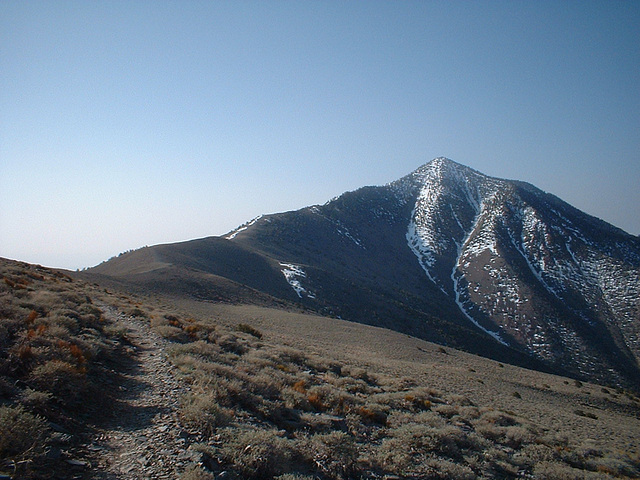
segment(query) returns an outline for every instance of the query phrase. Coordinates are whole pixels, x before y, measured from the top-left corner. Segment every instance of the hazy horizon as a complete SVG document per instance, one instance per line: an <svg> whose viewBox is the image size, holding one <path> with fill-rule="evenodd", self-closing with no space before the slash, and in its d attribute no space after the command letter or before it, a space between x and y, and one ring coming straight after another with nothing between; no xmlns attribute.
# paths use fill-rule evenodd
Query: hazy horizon
<svg viewBox="0 0 640 480"><path fill-rule="evenodd" d="M640 11L639 2L352 2L119 2L0 2L0 257L71 269L93 266L128 249L223 234L256 216L323 203L347 190L394 181L441 155L491 176L528 182L634 235L640 234L640 45L637 39Z"/></svg>

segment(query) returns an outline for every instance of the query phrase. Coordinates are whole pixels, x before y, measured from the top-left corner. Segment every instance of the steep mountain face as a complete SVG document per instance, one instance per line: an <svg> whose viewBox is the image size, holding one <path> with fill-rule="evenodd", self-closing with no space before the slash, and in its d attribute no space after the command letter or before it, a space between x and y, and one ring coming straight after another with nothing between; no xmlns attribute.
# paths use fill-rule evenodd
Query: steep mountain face
<svg viewBox="0 0 640 480"><path fill-rule="evenodd" d="M580 212L558 199L526 184L490 178L444 159L436 159L403 181L412 185L419 184L419 190L407 233L407 240L429 279L451 297L469 320L501 343L515 346L542 360L590 377L597 377L615 369L615 377L636 375L640 353L639 331L640 311L640 252L638 239Z"/></svg>
<svg viewBox="0 0 640 480"><path fill-rule="evenodd" d="M300 304L305 308L359 322L378 325L498 359L600 381L635 386L640 380L640 239L581 212L557 198L525 183L492 178L447 159L438 158L398 181L379 187L367 187L345 194L321 206L257 218L225 236L151 248L127 254L94 268L95 272L172 289L170 279L197 283L201 298L211 294L222 300L231 283L257 295Z"/></svg>

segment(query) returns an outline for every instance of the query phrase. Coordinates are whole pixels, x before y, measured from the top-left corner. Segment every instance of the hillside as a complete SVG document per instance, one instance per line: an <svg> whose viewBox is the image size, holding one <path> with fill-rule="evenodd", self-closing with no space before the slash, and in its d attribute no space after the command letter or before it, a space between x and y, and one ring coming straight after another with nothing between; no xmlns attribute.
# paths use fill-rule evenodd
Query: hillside
<svg viewBox="0 0 640 480"><path fill-rule="evenodd" d="M64 272L0 259L2 301L0 371L0 473L12 478L99 478L106 479L181 478L186 480L222 478L270 479L421 478L594 478L635 478L639 473L640 400L630 393L503 364L383 329L320 316L256 305L239 305L174 297L141 290L135 294L97 276Z"/></svg>
<svg viewBox="0 0 640 480"><path fill-rule="evenodd" d="M489 177L447 159L437 158L395 182L380 187L366 187L342 195L324 204L255 219L225 236L147 248L123 255L95 267L92 272L163 292L198 299L238 303L289 306L319 314L382 327L505 362L629 388L640 385L640 240L526 183Z"/></svg>

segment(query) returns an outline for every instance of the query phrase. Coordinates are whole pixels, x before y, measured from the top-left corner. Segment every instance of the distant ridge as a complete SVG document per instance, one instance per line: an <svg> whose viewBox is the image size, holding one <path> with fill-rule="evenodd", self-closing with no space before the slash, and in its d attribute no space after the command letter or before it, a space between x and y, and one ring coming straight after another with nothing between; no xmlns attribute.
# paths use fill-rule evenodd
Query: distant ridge
<svg viewBox="0 0 640 480"><path fill-rule="evenodd" d="M383 186L362 188L342 195L324 204L279 214L260 216L223 236L149 248L126 254L96 267L91 271L146 286L211 301L275 303L387 328L509 362L616 385L640 385L640 239L583 212L525 182L494 178L440 156L401 179Z"/></svg>

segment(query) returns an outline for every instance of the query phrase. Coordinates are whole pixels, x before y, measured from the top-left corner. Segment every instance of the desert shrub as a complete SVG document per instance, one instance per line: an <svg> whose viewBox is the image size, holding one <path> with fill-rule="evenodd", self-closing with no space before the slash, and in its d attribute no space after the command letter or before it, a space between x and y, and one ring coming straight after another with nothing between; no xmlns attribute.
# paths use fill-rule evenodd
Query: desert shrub
<svg viewBox="0 0 640 480"><path fill-rule="evenodd" d="M103 332L107 337L121 341L127 340L127 331L126 327L115 325L107 325L103 328Z"/></svg>
<svg viewBox="0 0 640 480"><path fill-rule="evenodd" d="M540 443L538 438L535 443L525 444L522 448L520 458L523 464L532 467L537 464L543 462L552 462L557 461L559 457L556 449L544 444Z"/></svg>
<svg viewBox="0 0 640 480"><path fill-rule="evenodd" d="M439 414L447 418L451 418L459 413L459 409L456 405L440 404L442 405L437 405L433 410Z"/></svg>
<svg viewBox="0 0 640 480"><path fill-rule="evenodd" d="M589 468L599 473L611 475L617 477L640 478L640 465L633 466L633 461L627 458L616 458L609 456L595 460L595 461L589 462Z"/></svg>
<svg viewBox="0 0 640 480"><path fill-rule="evenodd" d="M53 360L34 368L30 375L30 379L32 383L38 390L51 393L60 401L64 404L70 406L78 404L87 392L87 381L84 373L75 366L63 361Z"/></svg>
<svg viewBox="0 0 640 480"><path fill-rule="evenodd" d="M356 444L353 437L344 432L336 431L325 434L316 434L302 441L302 450L306 456L308 461L316 466L322 473L330 478L341 479L351 478L355 475L358 458L358 452Z"/></svg>
<svg viewBox="0 0 640 480"><path fill-rule="evenodd" d="M130 312L131 317L146 318L148 317L148 314L144 311L141 309L137 307L134 307Z"/></svg>
<svg viewBox="0 0 640 480"><path fill-rule="evenodd" d="M307 399L313 408L318 411L331 411L334 413L344 413L360 403L357 397L327 384L312 386L307 393Z"/></svg>
<svg viewBox="0 0 640 480"><path fill-rule="evenodd" d="M368 373L365 369L348 365L345 365L340 368L340 372L342 376L360 380L372 385L377 385L376 379Z"/></svg>
<svg viewBox="0 0 640 480"><path fill-rule="evenodd" d="M200 467L195 465L190 467L180 476L180 480L215 480L215 476L211 473L207 472Z"/></svg>
<svg viewBox="0 0 640 480"><path fill-rule="evenodd" d="M303 393L298 389L296 389L294 384L294 388L287 387L283 389L281 393L281 397L284 403L286 408L297 409L305 411L308 411L312 409L306 394L306 389Z"/></svg>
<svg viewBox="0 0 640 480"><path fill-rule="evenodd" d="M486 439L495 442L502 442L506 435L506 428L498 426L491 424L483 424L476 427L476 431Z"/></svg>
<svg viewBox="0 0 640 480"><path fill-rule="evenodd" d="M249 480L254 479L271 478L276 475L287 473L290 469L290 465L294 454L293 448L286 439L281 436L278 431L269 429L255 430L256 429L246 430L227 429L222 435L223 441L219 453L224 463L230 466L243 478Z"/></svg>
<svg viewBox="0 0 640 480"><path fill-rule="evenodd" d="M444 428L447 424L446 419L431 411L426 411L415 414L411 411L394 409L390 411L387 420L387 426L391 428L396 429L404 425L413 424L425 425L434 428Z"/></svg>
<svg viewBox="0 0 640 480"><path fill-rule="evenodd" d="M0 324L0 345L4 345L8 344L10 337L11 339L11 334L8 326L7 324L6 326L4 322Z"/></svg>
<svg viewBox="0 0 640 480"><path fill-rule="evenodd" d="M350 377L339 377L331 373L327 373L324 377L324 381L338 388L346 391L352 394L362 394L369 395L380 390L376 388L372 388L372 386L364 380Z"/></svg>
<svg viewBox="0 0 640 480"><path fill-rule="evenodd" d="M52 400L52 394L48 392L44 392L27 388L21 393L20 398L21 403L29 407L33 411L45 414Z"/></svg>
<svg viewBox="0 0 640 480"><path fill-rule="evenodd" d="M458 414L462 420L466 421L470 421L477 420L481 415L480 411L477 407L473 406L466 406L461 408L460 406Z"/></svg>
<svg viewBox="0 0 640 480"><path fill-rule="evenodd" d="M389 407L383 405L377 404L367 404L357 408L356 411L362 420L384 426L387 424L387 420L389 411Z"/></svg>
<svg viewBox="0 0 640 480"><path fill-rule="evenodd" d="M306 366L307 356L300 350L289 347L278 347L271 355L274 360L277 364L281 364L286 365L292 364L298 366Z"/></svg>
<svg viewBox="0 0 640 480"><path fill-rule="evenodd" d="M285 379L280 376L278 371L267 371L263 370L250 377L247 386L252 393L256 394L268 399L275 399L279 398L281 393L285 386Z"/></svg>
<svg viewBox="0 0 640 480"><path fill-rule="evenodd" d="M422 467L420 473L433 480L475 480L477 476L470 467L450 460L437 457L432 457L427 459Z"/></svg>
<svg viewBox="0 0 640 480"><path fill-rule="evenodd" d="M188 337L182 329L169 325L159 325L153 328L159 335L166 339L170 341L177 342L184 342L188 340Z"/></svg>
<svg viewBox="0 0 640 480"><path fill-rule="evenodd" d="M12 381L6 376L0 375L0 398L11 398L15 393L17 389ZM3 369L3 363L0 359L0 373Z"/></svg>
<svg viewBox="0 0 640 480"><path fill-rule="evenodd" d="M534 466L534 478L542 480L582 480L602 478L602 476L579 470L564 464L552 462L540 462Z"/></svg>
<svg viewBox="0 0 640 480"><path fill-rule="evenodd" d="M182 327L184 332L188 335L191 340L215 341L215 326L211 326L196 322L191 319L189 319L187 324Z"/></svg>
<svg viewBox="0 0 640 480"><path fill-rule="evenodd" d="M241 323L237 325L236 330L243 333L246 333L255 337L259 339L261 339L263 335L260 331L249 325L247 324Z"/></svg>
<svg viewBox="0 0 640 480"><path fill-rule="evenodd" d="M596 420L598 419L597 415L594 414L590 412L584 412L586 411L579 409L574 410L574 412L576 415L581 416L592 419Z"/></svg>
<svg viewBox="0 0 640 480"><path fill-rule="evenodd" d="M536 436L533 432L522 426L514 426L504 427L490 423L478 425L476 431L485 438L490 441L504 445L514 449L519 449L524 445L532 442L536 440Z"/></svg>
<svg viewBox="0 0 640 480"><path fill-rule="evenodd" d="M219 359L220 355L220 348L216 345L200 340L181 345L174 345L169 350L169 355L174 357L180 355L191 355L207 361L215 361Z"/></svg>
<svg viewBox="0 0 640 480"><path fill-rule="evenodd" d="M33 415L25 410L22 406L12 407L4 406L0 408L0 457L21 458L32 457L42 453L47 435L48 428L47 423L43 418Z"/></svg>
<svg viewBox="0 0 640 480"><path fill-rule="evenodd" d="M206 438L211 437L219 427L225 426L230 422L231 418L230 414L219 405L212 394L191 394L185 398L179 412L180 418L183 425L190 429L195 430Z"/></svg>
<svg viewBox="0 0 640 480"><path fill-rule="evenodd" d="M231 353L238 355L242 355L248 351L248 348L245 342L244 342L236 336L232 334L222 335L218 340L218 344L223 351Z"/></svg>
<svg viewBox="0 0 640 480"><path fill-rule="evenodd" d="M310 475L306 475L295 473L289 473L287 474L282 475L275 477L274 476L274 480L315 480L318 478L317 477Z"/></svg>
<svg viewBox="0 0 640 480"><path fill-rule="evenodd" d="M518 424L518 421L512 416L506 413L494 410L490 410L483 413L481 417L481 423L507 427L508 426L513 426Z"/></svg>
<svg viewBox="0 0 640 480"><path fill-rule="evenodd" d="M461 450L475 447L477 443L467 437L465 432L455 427L433 428L426 425L414 424L406 424L392 431L391 436L383 440L377 454L379 463L388 470L409 475L426 473L421 469L427 459L435 455L447 457L454 459L460 459L462 454Z"/></svg>
<svg viewBox="0 0 640 480"><path fill-rule="evenodd" d="M535 434L527 429L523 427L519 426L512 426L510 427L506 427L503 442L505 445L515 449L519 449L525 444L532 443L535 439Z"/></svg>
<svg viewBox="0 0 640 480"><path fill-rule="evenodd" d="M449 403L462 407L474 406L474 403L467 397L463 395L457 394L453 394L449 396Z"/></svg>
<svg viewBox="0 0 640 480"><path fill-rule="evenodd" d="M336 361L328 359L324 357L317 355L309 355L304 358L303 366L315 373L323 373L328 372L332 373L336 375L340 375L342 370L342 364Z"/></svg>

